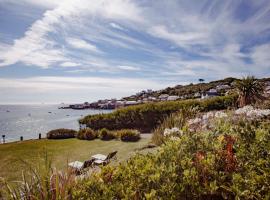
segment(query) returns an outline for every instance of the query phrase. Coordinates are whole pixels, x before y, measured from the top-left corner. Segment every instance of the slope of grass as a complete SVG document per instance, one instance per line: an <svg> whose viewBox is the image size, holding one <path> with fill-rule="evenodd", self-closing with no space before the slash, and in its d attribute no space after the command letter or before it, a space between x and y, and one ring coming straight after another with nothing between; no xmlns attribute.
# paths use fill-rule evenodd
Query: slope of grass
<svg viewBox="0 0 270 200"><path fill-rule="evenodd" d="M80 140L76 139L54 140L49 140L45 139L39 140L31 140L22 142L10 143L0 145L0 176L8 180L14 180L21 179L22 170L28 170L30 166L35 167L44 163L43 161L45 152L47 153L52 162L53 167L54 165L58 169L64 169L67 165L67 163L75 160L82 161L90 159L91 155L100 153L105 155L113 151L118 151L117 157L119 161L124 160L131 156L135 149L140 148L147 144L151 137L145 137L137 142L131 142L127 143L116 140L107 141L103 141L98 139L92 141Z"/></svg>

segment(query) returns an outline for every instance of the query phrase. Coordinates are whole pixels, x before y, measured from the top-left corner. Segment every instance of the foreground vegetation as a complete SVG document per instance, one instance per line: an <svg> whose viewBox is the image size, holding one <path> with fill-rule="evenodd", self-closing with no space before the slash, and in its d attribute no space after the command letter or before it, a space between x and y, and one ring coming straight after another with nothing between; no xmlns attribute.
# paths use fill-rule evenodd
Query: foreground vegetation
<svg viewBox="0 0 270 200"><path fill-rule="evenodd" d="M38 173L34 171L30 179L23 178L16 188L11 188L9 184L2 183L2 188L0 195L14 199L121 199L270 199L270 110L255 109L251 105L235 110L228 110L238 102L240 106L256 102L264 90L255 90L259 85L244 80L236 85L239 96L231 96L214 98L203 101L194 100L140 105L122 109L112 113L85 117L80 121L93 129L88 128L76 133L76 137L83 139L93 139L99 136L100 140L94 140L90 142L97 142L107 143L101 140L107 140L119 138L125 142L126 138L137 140L140 132L132 129L137 128L142 131L149 131L155 129L152 141L161 146L153 153L143 154L137 154L126 161L122 161L119 165L109 165L102 167L100 171L91 170L90 176L80 178L76 177L68 171L57 171L45 166L45 173ZM121 143L121 149L123 144L128 146L118 151L126 154L126 148L139 143ZM85 150L79 145L80 152L85 154ZM88 143L90 141L80 140L75 140ZM267 107L269 103L262 105ZM211 110L216 111L205 112ZM108 142L116 142L112 140Z"/></svg>
<svg viewBox="0 0 270 200"><path fill-rule="evenodd" d="M129 129L136 129L142 132L150 132L160 124L167 116L184 108L197 107L199 111L217 110L224 109L230 107L234 107L236 103L237 96L233 95L234 96L217 97L201 101L202 100L186 100L170 102L164 102L144 104L140 105L123 108L107 114L89 115L80 120L80 124L86 124L86 126L95 130L106 128L110 130Z"/></svg>
<svg viewBox="0 0 270 200"><path fill-rule="evenodd" d="M269 120L251 120L241 118L231 118L221 119L212 122L212 128L197 132L185 130L181 136L168 136L165 143L156 154L138 155L117 167L107 166L103 171L78 184L73 192L74 198L93 199L264 199L268 199L270 195L270 124Z"/></svg>
<svg viewBox="0 0 270 200"><path fill-rule="evenodd" d="M125 162L121 162L119 166L109 165L105 167L99 172L94 173L89 177L80 180L72 179L69 173L51 171L40 181L27 182L29 188L21 187L16 187L12 192L4 190L8 195L19 194L15 199L19 199L21 194L25 194L26 199L65 199L69 198L74 199L115 199L270 199L270 122L269 118L257 119L250 119L240 115L237 117L226 117L210 120L209 124L206 128L194 130L187 125L179 132L172 132L166 135L162 146L154 153L148 153L147 155L137 154ZM47 180L47 191L45 187L39 188L40 184L43 180ZM27 198L30 194L33 198Z"/></svg>

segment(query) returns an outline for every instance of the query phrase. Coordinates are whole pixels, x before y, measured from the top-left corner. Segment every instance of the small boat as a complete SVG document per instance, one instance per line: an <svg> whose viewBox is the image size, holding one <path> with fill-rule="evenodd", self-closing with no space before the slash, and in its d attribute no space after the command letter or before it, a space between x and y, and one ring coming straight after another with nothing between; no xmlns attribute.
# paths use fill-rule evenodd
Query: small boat
<svg viewBox="0 0 270 200"><path fill-rule="evenodd" d="M47 113L51 113L53 112L49 112Z"/></svg>
<svg viewBox="0 0 270 200"><path fill-rule="evenodd" d="M6 112L11 112L8 110L6 110Z"/></svg>
<svg viewBox="0 0 270 200"><path fill-rule="evenodd" d="M28 113L28 116L31 116L31 113Z"/></svg>
<svg viewBox="0 0 270 200"><path fill-rule="evenodd" d="M65 116L69 116L71 115L67 115Z"/></svg>

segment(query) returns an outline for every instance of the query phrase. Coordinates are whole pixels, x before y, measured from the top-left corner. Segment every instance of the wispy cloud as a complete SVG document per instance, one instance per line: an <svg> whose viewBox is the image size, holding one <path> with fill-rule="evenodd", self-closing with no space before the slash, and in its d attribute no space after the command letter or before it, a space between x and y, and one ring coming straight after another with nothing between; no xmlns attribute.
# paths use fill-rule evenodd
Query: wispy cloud
<svg viewBox="0 0 270 200"><path fill-rule="evenodd" d="M102 53L101 52L95 45L91 44L88 42L87 42L84 40L76 38L72 38L68 37L70 38L66 38L66 42L73 47L79 49L83 49L98 53Z"/></svg>
<svg viewBox="0 0 270 200"><path fill-rule="evenodd" d="M25 3L31 9L38 8L43 12L35 21L25 25L26 29L23 35L14 37L12 43L12 32L8 34L0 28L0 67L8 67L15 64L23 68L29 66L47 69L39 69L40 76L46 75L48 71L53 75L55 69L64 76L96 76L111 77L116 79L123 77L141 78L145 80L154 79L160 82L167 80L172 84L179 80L188 82L202 78L209 80L231 76L240 77L247 74L252 74L258 76L270 76L269 58L270 44L270 2L266 0L259 1L253 0L242 1L238 0L218 1L205 0L201 1L190 0L168 1L102 0L98 1L78 0L49 1L32 0L10 1L0 0L1 7L10 4L18 9ZM29 10L18 10L23 13ZM13 14L7 13L9 18Z"/></svg>
<svg viewBox="0 0 270 200"><path fill-rule="evenodd" d="M118 65L118 69L120 69L130 71L137 71L141 69L138 67L124 65L120 65L119 67Z"/></svg>

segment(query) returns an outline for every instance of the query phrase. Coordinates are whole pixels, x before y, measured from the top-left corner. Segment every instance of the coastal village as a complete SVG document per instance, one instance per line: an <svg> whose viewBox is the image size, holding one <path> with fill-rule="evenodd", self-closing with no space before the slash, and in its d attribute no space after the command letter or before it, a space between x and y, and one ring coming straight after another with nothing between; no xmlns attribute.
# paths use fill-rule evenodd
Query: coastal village
<svg viewBox="0 0 270 200"><path fill-rule="evenodd" d="M166 90L153 91L152 89L143 90L131 96L118 99L112 98L114 99L109 99L99 100L95 102L90 102L92 103L87 102L76 104L64 105L63 103L58 109L116 109L129 106L141 104L146 103L166 101L172 101L190 99L205 99L218 96L226 96L230 94L234 90L234 86L233 81L230 81L226 84L217 84L213 87L205 91L201 90L199 86L196 92L196 90L188 92L188 94L178 95L170 94L171 92L166 93ZM265 96L270 96L270 81L264 81L265 87ZM181 87L189 87L190 85L186 86L177 86L174 88Z"/></svg>

